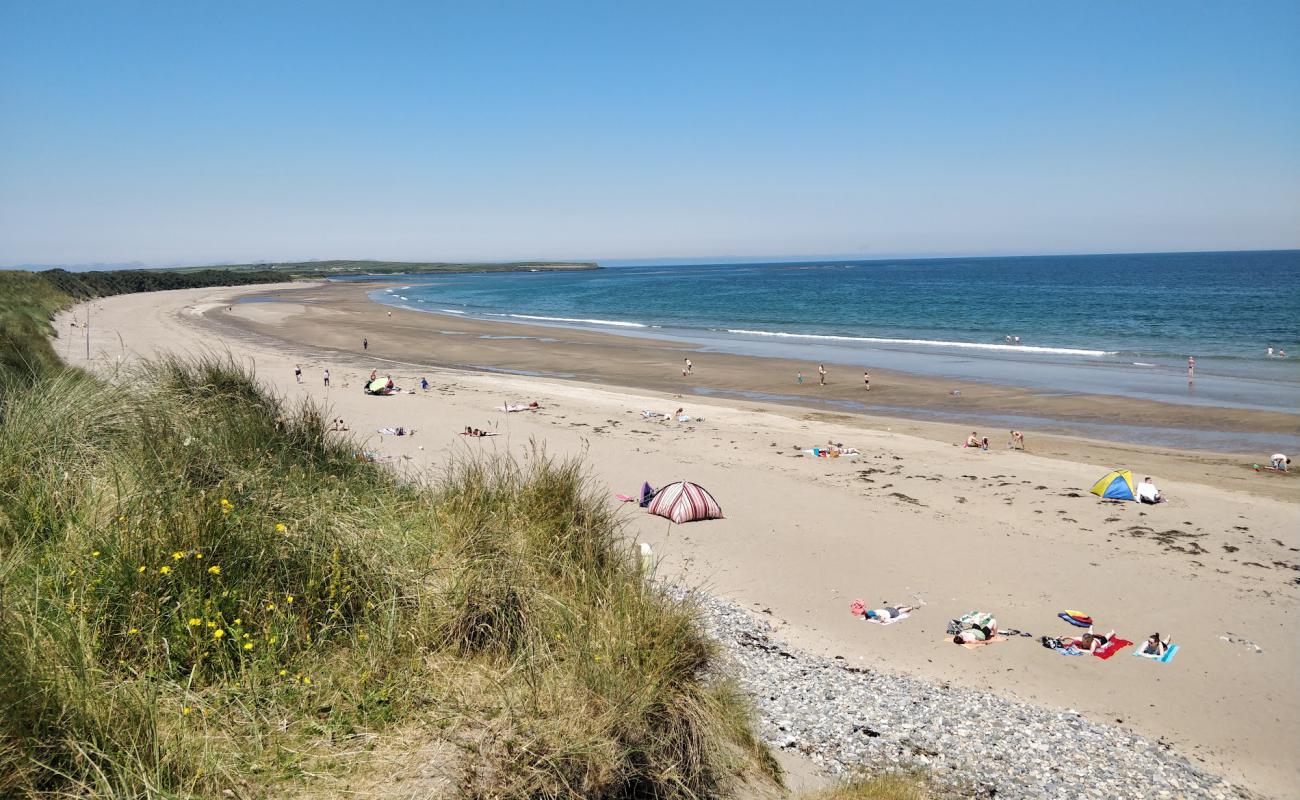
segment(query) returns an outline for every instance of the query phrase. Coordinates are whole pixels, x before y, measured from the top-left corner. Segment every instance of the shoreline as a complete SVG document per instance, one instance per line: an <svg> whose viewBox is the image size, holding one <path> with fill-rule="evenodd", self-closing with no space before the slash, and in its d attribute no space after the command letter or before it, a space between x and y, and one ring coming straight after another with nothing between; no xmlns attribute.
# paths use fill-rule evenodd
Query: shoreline
<svg viewBox="0 0 1300 800"><path fill-rule="evenodd" d="M406 368L466 370L664 393L674 398L675 406L740 403L771 406L873 429L883 427L950 444L963 441L973 428L990 437L991 449L1005 449L1011 427L1025 431L1029 449L1039 455L1101 463L1182 478L1227 480L1272 497L1294 496L1292 477L1255 473L1248 467L1287 447L1279 442L1290 430L1300 440L1300 414L1185 405L1101 395L1064 394L1011 386L941 379L873 369L870 392L862 388L861 376L830 363L827 387L816 384L816 363L703 352L689 346L608 332L484 320L388 307L367 297L379 284L349 282L283 287L237 293L231 313L217 307L203 310L204 319L233 335L258 334L305 348L304 352L329 351ZM679 372L686 356L693 360L694 371L684 380ZM1135 441L1114 435L1144 433L1156 441ZM358 332L368 332L371 348L363 352ZM800 368L806 377L802 387L790 380ZM1195 446L1207 440L1223 445L1218 449ZM1255 448L1235 446L1253 440Z"/></svg>
<svg viewBox="0 0 1300 800"><path fill-rule="evenodd" d="M630 509L625 517L629 537L653 545L662 575L764 614L782 640L820 658L842 657L865 668L972 688L1050 709L1078 709L1083 716L1172 746L1199 766L1269 796L1286 797L1300 776L1289 745L1300 736L1300 700L1293 684L1300 657L1290 621L1300 601L1295 475L1259 475L1226 456L1033 434L1027 454L998 449L983 453L950 446L970 428L753 401L687 397L668 389L627 389L575 368L573 379L519 376L465 369L390 366L397 383L408 387L425 374L431 391L376 399L358 391L368 369L403 360L372 334L371 354L352 341L356 313L387 326L386 308L371 302L230 303L246 293L227 288L94 300L93 364L101 370L161 351L230 351L288 399L309 399L346 418L356 445L391 458L396 469L414 476L454 458L494 452L526 453L532 442L544 442L548 453L581 457L604 492L685 477L705 485L722 503L727 519L678 527ZM1129 639L1170 630L1183 649L1173 664L1061 658L1031 642L1009 643L971 653L941 641L946 620L972 609L990 609L1007 625L1053 636L1068 632L1054 615L1064 608L1082 608ZM510 366L528 368L551 343L428 333L428 313L409 321L394 309L392 336L406 336L451 361L460 340ZM1153 473L1171 501L1155 508L1103 503L1085 492L1113 464ZM905 600L923 594L929 607L904 624L882 629L854 620L847 611L851 598ZM564 344L595 359L645 359L647 371L673 361L663 348L629 349L605 337L573 335ZM862 459L810 459L792 449L831 438L862 448ZM686 406L695 419L687 425L643 420L638 409ZM491 410L503 401L539 399L543 410L516 415ZM55 341L68 363L85 363L79 338ZM376 427L401 424L421 429L417 437L376 436ZM456 435L467 423L499 433L476 441ZM307 293L320 287L286 286L271 291ZM321 387L320 370L332 370L332 388ZM304 384L292 379L295 362L304 366ZM1231 480L1215 479L1227 466L1237 470ZM64 314L59 331L77 336ZM709 355L709 371L727 371Z"/></svg>

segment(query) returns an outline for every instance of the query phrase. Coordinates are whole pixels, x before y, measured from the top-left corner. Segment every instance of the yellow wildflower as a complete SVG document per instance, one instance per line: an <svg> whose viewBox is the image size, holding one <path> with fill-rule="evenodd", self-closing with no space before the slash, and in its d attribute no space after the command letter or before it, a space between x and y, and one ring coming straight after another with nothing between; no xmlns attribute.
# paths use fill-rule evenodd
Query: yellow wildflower
<svg viewBox="0 0 1300 800"><path fill-rule="evenodd" d="M213 637L216 639L221 639L225 634L225 630L218 628L213 631Z"/></svg>
<svg viewBox="0 0 1300 800"><path fill-rule="evenodd" d="M202 559L204 555L200 552L196 552L194 555L195 559Z"/></svg>
<svg viewBox="0 0 1300 800"><path fill-rule="evenodd" d="M209 574L216 575L221 575L221 568L217 565L213 565L208 568L207 571Z"/></svg>
<svg viewBox="0 0 1300 800"><path fill-rule="evenodd" d="M160 574L166 575L171 572L171 567L167 566L164 566L159 569Z"/></svg>
<svg viewBox="0 0 1300 800"><path fill-rule="evenodd" d="M139 573L143 573L146 571L146 567L142 565L138 567L137 572Z"/></svg>
<svg viewBox="0 0 1300 800"><path fill-rule="evenodd" d="M234 625L238 625L242 624L242 619L240 618L235 618L234 621Z"/></svg>
<svg viewBox="0 0 1300 800"><path fill-rule="evenodd" d="M185 553L181 551L176 551L172 553L172 558L175 560L180 560L185 557Z"/></svg>
<svg viewBox="0 0 1300 800"><path fill-rule="evenodd" d="M275 603L270 603L266 606L266 610L270 611L274 611L276 607Z"/></svg>
<svg viewBox="0 0 1300 800"><path fill-rule="evenodd" d="M287 670L286 669L283 669L279 670L278 675L282 677L286 675L287 674Z"/></svg>
<svg viewBox="0 0 1300 800"><path fill-rule="evenodd" d="M273 635L268 638L268 643L273 645L277 642L278 638L277 636Z"/></svg>
<svg viewBox="0 0 1300 800"><path fill-rule="evenodd" d="M184 706L182 710L183 715L188 715L192 712L192 708L188 706Z"/></svg>
<svg viewBox="0 0 1300 800"><path fill-rule="evenodd" d="M254 646L254 642L247 642L243 645L243 649L248 650L252 650Z"/></svg>
<svg viewBox="0 0 1300 800"><path fill-rule="evenodd" d="M98 557L101 555L101 551L97 550L96 550L91 553L92 557Z"/></svg>
<svg viewBox="0 0 1300 800"><path fill-rule="evenodd" d="M311 685L313 680L309 677L302 677L302 682L307 685Z"/></svg>
<svg viewBox="0 0 1300 800"><path fill-rule="evenodd" d="M210 628L215 628L217 624L213 621L207 621L206 626Z"/></svg>
<svg viewBox="0 0 1300 800"><path fill-rule="evenodd" d="M290 604L294 603L294 596L292 595L286 595L286 602Z"/></svg>
<svg viewBox="0 0 1300 800"><path fill-rule="evenodd" d="M276 523L275 528L276 532L281 533L285 533L287 529L283 523Z"/></svg>
<svg viewBox="0 0 1300 800"><path fill-rule="evenodd" d="M135 635L139 633L139 629L133 627L128 630L128 635Z"/></svg>
<svg viewBox="0 0 1300 800"><path fill-rule="evenodd" d="M188 623L189 627L195 627L201 625L201 620L198 618L189 618Z"/></svg>

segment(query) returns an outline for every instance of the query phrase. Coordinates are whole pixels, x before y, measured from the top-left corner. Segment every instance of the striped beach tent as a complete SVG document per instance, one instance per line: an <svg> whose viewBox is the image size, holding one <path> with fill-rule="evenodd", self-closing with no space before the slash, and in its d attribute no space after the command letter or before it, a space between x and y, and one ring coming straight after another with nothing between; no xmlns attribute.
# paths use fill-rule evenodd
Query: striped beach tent
<svg viewBox="0 0 1300 800"><path fill-rule="evenodd" d="M707 490L695 483L681 481L666 485L657 492L647 509L650 513L665 517L678 524L691 521L722 518L723 514L719 504Z"/></svg>

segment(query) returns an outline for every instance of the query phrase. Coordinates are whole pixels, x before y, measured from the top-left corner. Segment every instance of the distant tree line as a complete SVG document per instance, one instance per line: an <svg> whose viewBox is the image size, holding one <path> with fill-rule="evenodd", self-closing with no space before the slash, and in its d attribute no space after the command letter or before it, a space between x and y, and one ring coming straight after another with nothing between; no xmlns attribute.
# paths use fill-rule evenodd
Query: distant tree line
<svg viewBox="0 0 1300 800"><path fill-rule="evenodd" d="M76 300L132 293L164 290L244 285L283 282L286 278L285 273L268 270L252 271L235 271L219 269L208 269L185 272L162 270L127 270L72 272L61 269L51 269L34 274L49 282L55 289Z"/></svg>

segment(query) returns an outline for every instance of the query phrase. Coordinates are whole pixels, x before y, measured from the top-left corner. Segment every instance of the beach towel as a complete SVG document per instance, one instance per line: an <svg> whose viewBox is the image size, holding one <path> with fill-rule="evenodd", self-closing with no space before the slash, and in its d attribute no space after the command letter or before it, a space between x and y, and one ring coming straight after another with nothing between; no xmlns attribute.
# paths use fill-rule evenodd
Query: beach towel
<svg viewBox="0 0 1300 800"><path fill-rule="evenodd" d="M901 613L896 617L883 618L875 617L870 618L864 617L865 621L880 625L890 625L909 618L910 614L908 613Z"/></svg>
<svg viewBox="0 0 1300 800"><path fill-rule="evenodd" d="M393 435L397 436L412 435L414 434L414 430L401 427L384 427L376 430L382 435Z"/></svg>
<svg viewBox="0 0 1300 800"><path fill-rule="evenodd" d="M1157 658L1153 658L1143 654L1141 647L1136 650L1133 655L1151 661L1162 663L1167 663L1171 661L1178 651L1180 645L1172 644L1166 650L1164 654Z"/></svg>
<svg viewBox="0 0 1300 800"><path fill-rule="evenodd" d="M1095 650L1092 654L1097 657L1106 660L1113 656L1125 647L1133 644L1133 642L1116 637L1114 637L1104 645Z"/></svg>
<svg viewBox="0 0 1300 800"><path fill-rule="evenodd" d="M995 634L992 638L984 641L964 642L960 644L963 648L971 650L980 648L990 644L1007 641L1007 637L1000 634ZM952 639L947 637L943 640L947 642L952 642Z"/></svg>
<svg viewBox="0 0 1300 800"><path fill-rule="evenodd" d="M1088 615L1076 610L1067 610L1058 614L1058 617L1072 625L1079 627L1086 628L1091 627L1094 623L1093 619Z"/></svg>
<svg viewBox="0 0 1300 800"><path fill-rule="evenodd" d="M620 493L616 493L615 497L622 502L635 502L636 498L631 497L627 495Z"/></svg>
<svg viewBox="0 0 1300 800"><path fill-rule="evenodd" d="M642 410L641 413L644 419L651 419L666 416L666 415L660 412L655 411L651 410Z"/></svg>

